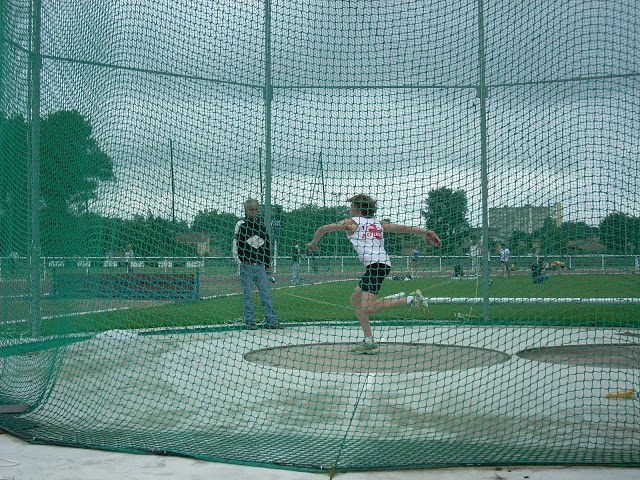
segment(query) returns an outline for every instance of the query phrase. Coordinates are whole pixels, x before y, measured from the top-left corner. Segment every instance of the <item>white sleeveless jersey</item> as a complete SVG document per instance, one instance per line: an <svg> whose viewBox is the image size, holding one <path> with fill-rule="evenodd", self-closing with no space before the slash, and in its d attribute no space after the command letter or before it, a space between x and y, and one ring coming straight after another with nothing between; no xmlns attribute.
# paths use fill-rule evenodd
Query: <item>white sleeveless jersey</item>
<svg viewBox="0 0 640 480"><path fill-rule="evenodd" d="M353 234L347 236L354 247L360 259L365 266L375 263L381 263L391 266L390 259L384 247L383 229L381 223L374 218L356 217L350 218L358 225Z"/></svg>

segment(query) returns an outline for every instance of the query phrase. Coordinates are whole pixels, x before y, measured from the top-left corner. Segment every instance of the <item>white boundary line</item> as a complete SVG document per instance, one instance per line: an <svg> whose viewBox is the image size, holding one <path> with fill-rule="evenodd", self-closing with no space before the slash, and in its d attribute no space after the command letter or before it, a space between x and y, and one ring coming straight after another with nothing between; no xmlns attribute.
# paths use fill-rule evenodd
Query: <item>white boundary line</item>
<svg viewBox="0 0 640 480"><path fill-rule="evenodd" d="M67 318L77 316L81 316L99 313L103 313L124 310L129 310L131 307L121 307L119 308L103 309L91 311L74 312L72 313L47 316L40 317L40 320L46 320L60 318ZM19 319L17 320L12 320L0 323L9 324L28 323L32 321L28 319Z"/></svg>
<svg viewBox="0 0 640 480"><path fill-rule="evenodd" d="M511 298L493 297L488 299L490 303L505 304L535 304L539 303L546 304L578 303L589 304L640 304L640 298L624 298L606 297L594 298L564 297L554 298L550 297L538 298L521 297ZM428 299L429 303L483 303L484 299L481 297L432 297ZM350 309L350 306L340 305L286 292L281 292L286 295L316 303Z"/></svg>
<svg viewBox="0 0 640 480"><path fill-rule="evenodd" d="M591 298L570 297L550 298L535 298L517 297L515 298L489 298L489 303L498 304L566 304L570 303L583 304L598 304L602 305L613 304L627 304L640 305L640 298L615 298L611 297ZM481 304L485 300L481 297L434 297L428 298L429 304L455 304L459 303L472 304ZM119 308L104 309L41 317L41 320L79 316L125 310L131 309L129 307L123 307ZM284 292L286 295L316 303L348 309L353 308L350 306L340 305L294 294ZM5 324L12 324L27 323L31 321L27 319L20 319L3 322ZM218 297L233 296L238 294L225 294L227 295L214 296L202 298L204 300Z"/></svg>
<svg viewBox="0 0 640 480"><path fill-rule="evenodd" d="M520 304L524 303L531 304L541 303L550 304L574 303L593 304L640 304L640 298L608 298L610 297L596 298L564 297L554 298L544 297L546 298L534 298L522 297L520 298L489 298L489 303L499 303L506 304L513 303ZM481 297L434 297L427 300L431 303L481 303L485 300Z"/></svg>
<svg viewBox="0 0 640 480"><path fill-rule="evenodd" d="M286 292L280 292L285 294L285 295L315 303L343 308L347 309L351 309L354 307L342 305L323 301L316 298L311 298Z"/></svg>

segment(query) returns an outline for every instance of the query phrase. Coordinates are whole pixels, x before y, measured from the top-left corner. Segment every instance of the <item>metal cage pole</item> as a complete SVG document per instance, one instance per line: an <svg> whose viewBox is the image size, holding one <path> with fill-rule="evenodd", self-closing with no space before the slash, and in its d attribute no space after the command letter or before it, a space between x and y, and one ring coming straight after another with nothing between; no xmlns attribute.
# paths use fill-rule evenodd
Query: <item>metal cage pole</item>
<svg viewBox="0 0 640 480"><path fill-rule="evenodd" d="M265 54L264 103L265 113L264 111L265 123L264 127L265 157L265 223L269 237L272 238L272 223L271 219L272 215L271 188L272 170L271 122L273 89L271 75L271 0L265 0L264 7L264 16Z"/></svg>
<svg viewBox="0 0 640 480"><path fill-rule="evenodd" d="M41 53L41 0L32 0L31 7L31 46L29 58L30 63L29 106L30 131L29 135L30 151L30 179L29 183L30 195L29 215L30 219L29 257L29 317L31 328L31 335L35 337L40 336L41 312L41 288L40 284L41 266L40 211L40 123L42 58Z"/></svg>
<svg viewBox="0 0 640 480"><path fill-rule="evenodd" d="M482 210L482 257L483 273L482 277L483 291L483 320L489 321L489 287L490 283L489 260L488 207L488 171L487 148L487 130L486 107L487 90L485 77L486 67L484 33L484 21L483 0L478 0L478 55L479 77L478 96L480 100L480 122L481 144L481 188Z"/></svg>
<svg viewBox="0 0 640 480"><path fill-rule="evenodd" d="M175 235L176 214L175 211L175 182L174 159L174 153L173 140L169 138L170 156L170 169L171 191L171 211L172 223L174 227L174 237Z"/></svg>

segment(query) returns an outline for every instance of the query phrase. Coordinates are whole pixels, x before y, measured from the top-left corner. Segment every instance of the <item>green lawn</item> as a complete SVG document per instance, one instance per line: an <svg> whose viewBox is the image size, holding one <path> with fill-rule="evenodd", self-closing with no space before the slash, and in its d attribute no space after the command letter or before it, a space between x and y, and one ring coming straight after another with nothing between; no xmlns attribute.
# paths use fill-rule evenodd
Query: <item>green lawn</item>
<svg viewBox="0 0 640 480"><path fill-rule="evenodd" d="M640 304L589 304L579 303L489 304L489 322L483 320L483 306L479 303L439 303L432 301L429 315L425 319L419 310L400 306L372 316L373 322L431 323L533 325L540 326L587 326L636 328L640 326ZM233 295L200 301L171 303L167 305L50 319L42 321L42 334L47 335L102 331L112 329L147 328L227 325L233 329L242 319L242 305L240 296ZM640 298L640 275L576 275L560 274L541 285L534 285L529 276L494 277L488 295L493 298ZM274 303L281 320L287 323L336 321L357 322L349 303L349 297L357 282L351 280L287 288L274 289ZM379 295L384 296L401 291L409 292L418 288L429 298L478 298L483 296L481 282L466 279L458 280L448 277L430 277L406 281L386 280ZM27 328L23 325L13 328Z"/></svg>

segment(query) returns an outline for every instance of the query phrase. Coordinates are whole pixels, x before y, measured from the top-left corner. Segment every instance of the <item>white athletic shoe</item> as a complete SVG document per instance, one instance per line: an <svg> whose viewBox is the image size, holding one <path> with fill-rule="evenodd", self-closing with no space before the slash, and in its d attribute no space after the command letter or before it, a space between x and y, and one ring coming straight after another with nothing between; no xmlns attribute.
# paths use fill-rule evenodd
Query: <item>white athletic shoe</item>
<svg viewBox="0 0 640 480"><path fill-rule="evenodd" d="M416 291L409 294L414 297L410 305L416 308L421 308L424 315L427 315L429 312L428 300L423 296L420 290L416 290Z"/></svg>

